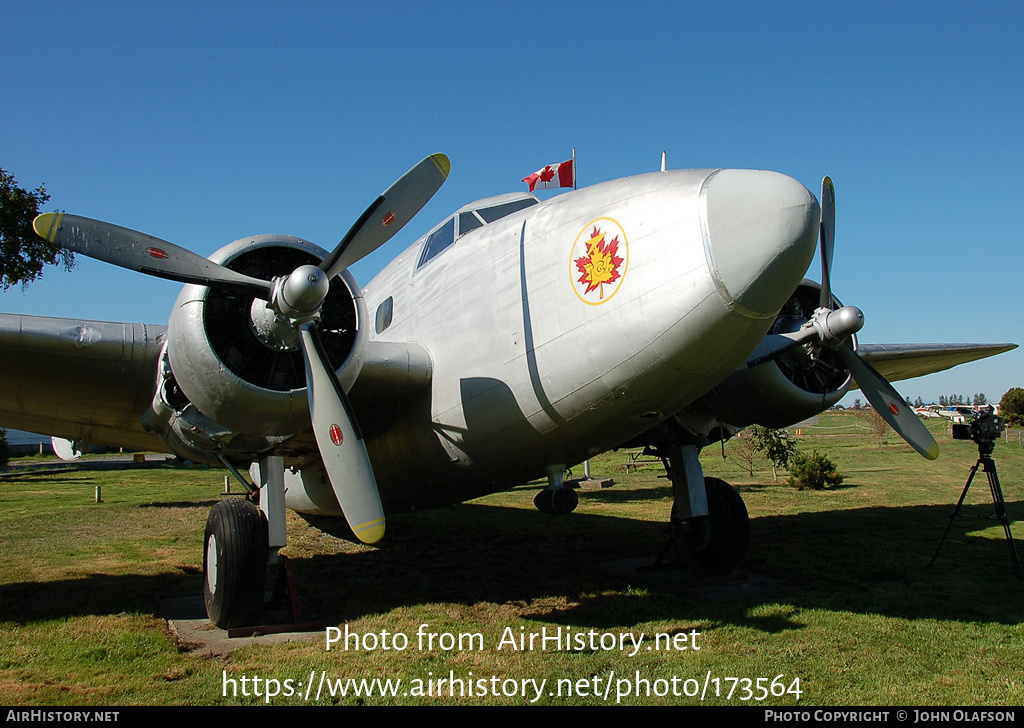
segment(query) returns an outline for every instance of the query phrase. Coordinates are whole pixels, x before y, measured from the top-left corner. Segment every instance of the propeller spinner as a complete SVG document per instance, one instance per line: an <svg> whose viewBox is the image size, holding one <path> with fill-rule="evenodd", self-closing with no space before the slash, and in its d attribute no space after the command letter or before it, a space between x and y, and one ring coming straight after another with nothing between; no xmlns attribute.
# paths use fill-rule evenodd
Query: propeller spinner
<svg viewBox="0 0 1024 728"><path fill-rule="evenodd" d="M331 279L388 241L424 206L446 180L451 164L444 154L436 154L423 159L379 196L364 212L328 256L317 266L301 266L288 275L268 281L240 274L174 244L129 229L83 217L51 212L38 216L32 225L39 236L82 255L157 277L231 291L266 301L266 306L283 329L297 339L304 358L311 421L323 463L342 511L355 535L366 543L375 543L384 535L384 516L372 467L355 417L321 343L318 324Z"/></svg>

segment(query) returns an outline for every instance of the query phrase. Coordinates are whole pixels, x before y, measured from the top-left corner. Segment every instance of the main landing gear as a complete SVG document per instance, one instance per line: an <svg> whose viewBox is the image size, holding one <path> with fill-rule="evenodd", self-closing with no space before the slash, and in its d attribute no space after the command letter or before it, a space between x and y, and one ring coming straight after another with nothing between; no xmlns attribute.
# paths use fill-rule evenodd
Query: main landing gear
<svg viewBox="0 0 1024 728"><path fill-rule="evenodd" d="M668 445L659 447L656 452L661 456L673 486L674 499L669 526L669 540L650 569L664 568L667 561L688 567L696 578L721 577L731 574L741 562L749 545L749 517L742 499L736 490L720 479L704 477L695 446Z"/></svg>
<svg viewBox="0 0 1024 728"><path fill-rule="evenodd" d="M267 524L258 507L245 499L233 498L217 503L212 509L207 520L204 554L204 599L208 615L212 623L224 629L244 626L255 622L263 606L268 546Z"/></svg>
<svg viewBox="0 0 1024 728"><path fill-rule="evenodd" d="M725 481L715 478L704 478L709 512L707 516L694 518L683 521L677 517L675 506L670 520L670 528L677 546L678 532L682 533L683 539L704 576L723 576L731 573L739 566L749 545L749 522L747 510L739 493Z"/></svg>
<svg viewBox="0 0 1024 728"><path fill-rule="evenodd" d="M215 626L228 630L230 636L240 636L258 631L263 634L312 626L301 621L301 612L288 559L277 552L286 544L284 501L284 474L283 459L269 456L259 463L258 506L246 499L234 498L220 502L212 508L207 521L204 549L204 599L209 618ZM251 627L264 621L266 579L268 566L278 571L272 604L282 603L290 608L293 624ZM248 489L253 489L237 471L232 470Z"/></svg>

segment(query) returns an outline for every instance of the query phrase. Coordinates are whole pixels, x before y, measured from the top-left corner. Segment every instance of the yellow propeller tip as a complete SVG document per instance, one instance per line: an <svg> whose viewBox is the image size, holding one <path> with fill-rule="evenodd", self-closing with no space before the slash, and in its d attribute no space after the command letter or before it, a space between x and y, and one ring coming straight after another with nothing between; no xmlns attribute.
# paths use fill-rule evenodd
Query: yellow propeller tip
<svg viewBox="0 0 1024 728"><path fill-rule="evenodd" d="M450 172L451 166L449 158L444 154L439 153L431 156L431 158L445 179L446 179Z"/></svg>
<svg viewBox="0 0 1024 728"><path fill-rule="evenodd" d="M933 442L931 446L925 454L925 457L930 460L934 460L938 458L939 454L939 448L937 443Z"/></svg>
<svg viewBox="0 0 1024 728"><path fill-rule="evenodd" d="M382 539L385 531L385 527L384 518L364 524L353 529L354 534L364 543L368 544L372 544L376 543Z"/></svg>
<svg viewBox="0 0 1024 728"><path fill-rule="evenodd" d="M33 228L37 235L51 242L59 225L59 219L55 225L55 219L59 217L57 213L45 213L37 216L33 222Z"/></svg>

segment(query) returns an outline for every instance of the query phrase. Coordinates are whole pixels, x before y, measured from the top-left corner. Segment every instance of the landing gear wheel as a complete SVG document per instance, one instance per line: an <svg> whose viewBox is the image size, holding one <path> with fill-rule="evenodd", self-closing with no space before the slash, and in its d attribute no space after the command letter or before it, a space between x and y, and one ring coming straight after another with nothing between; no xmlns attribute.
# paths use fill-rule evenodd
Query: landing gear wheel
<svg viewBox="0 0 1024 728"><path fill-rule="evenodd" d="M551 515L562 515L570 513L577 507L579 500L578 496L574 489L566 487L553 489L547 488L541 491L535 496L534 503L538 510Z"/></svg>
<svg viewBox="0 0 1024 728"><path fill-rule="evenodd" d="M709 512L709 516L691 519L684 526L688 545L706 576L720 576L732 572L742 560L749 545L749 517L742 499L738 492L726 482L719 479L706 477L705 482Z"/></svg>
<svg viewBox="0 0 1024 728"><path fill-rule="evenodd" d="M253 622L259 614L263 604L268 544L266 521L258 508L247 500L234 498L222 501L212 508L208 517L205 534L204 563L204 597L208 616L213 624L223 629L244 626Z"/></svg>

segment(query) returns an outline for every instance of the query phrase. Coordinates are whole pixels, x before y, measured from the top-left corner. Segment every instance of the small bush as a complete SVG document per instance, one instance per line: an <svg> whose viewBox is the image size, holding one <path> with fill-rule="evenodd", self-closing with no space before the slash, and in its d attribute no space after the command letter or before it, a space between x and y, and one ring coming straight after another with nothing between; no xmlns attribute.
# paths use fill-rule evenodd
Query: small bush
<svg viewBox="0 0 1024 728"><path fill-rule="evenodd" d="M0 428L0 469L7 467L9 460L9 450L6 438L6 430Z"/></svg>
<svg viewBox="0 0 1024 728"><path fill-rule="evenodd" d="M807 488L817 490L840 485L844 477L838 473L837 466L829 459L815 450L811 455L798 452L793 456L791 465L789 482L791 486L801 490Z"/></svg>

